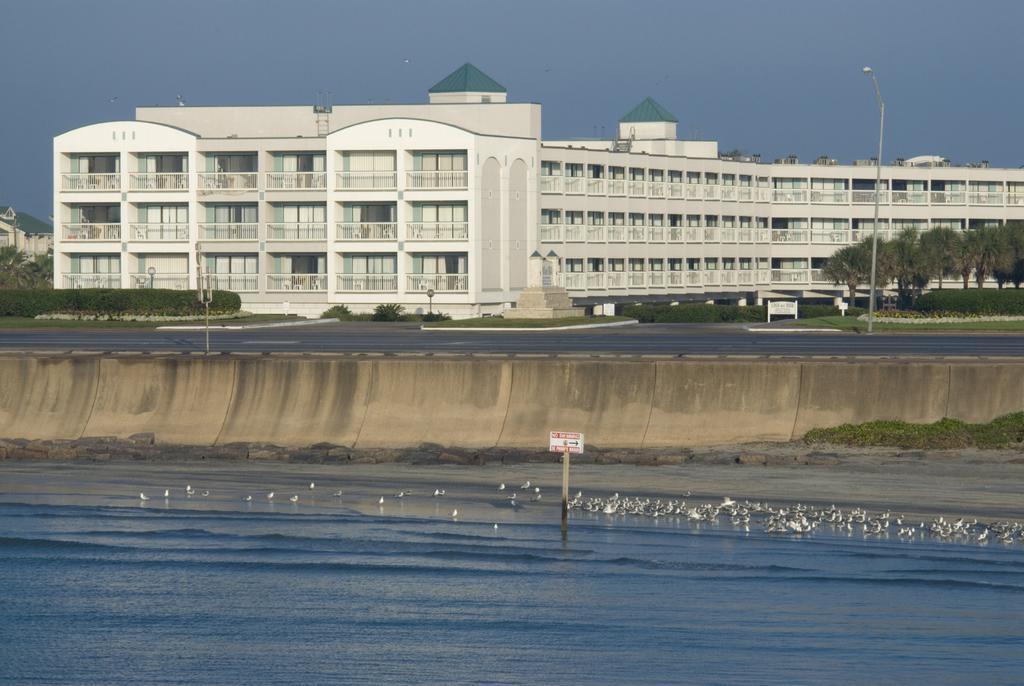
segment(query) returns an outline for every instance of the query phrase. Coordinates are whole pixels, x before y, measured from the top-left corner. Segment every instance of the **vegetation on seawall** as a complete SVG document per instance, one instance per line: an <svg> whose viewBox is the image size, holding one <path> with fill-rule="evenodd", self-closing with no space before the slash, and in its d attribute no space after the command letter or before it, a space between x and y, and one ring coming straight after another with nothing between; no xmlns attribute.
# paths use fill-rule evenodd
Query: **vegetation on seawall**
<svg viewBox="0 0 1024 686"><path fill-rule="evenodd" d="M879 420L856 424L845 424L835 427L814 429L805 434L803 441L809 444L824 443L849 446L864 446L895 447L913 449L950 449L976 447L985 449L1016 448L1024 445L1024 411L1000 416L989 423L973 424L950 418L944 418L933 423L919 424L893 420Z"/></svg>

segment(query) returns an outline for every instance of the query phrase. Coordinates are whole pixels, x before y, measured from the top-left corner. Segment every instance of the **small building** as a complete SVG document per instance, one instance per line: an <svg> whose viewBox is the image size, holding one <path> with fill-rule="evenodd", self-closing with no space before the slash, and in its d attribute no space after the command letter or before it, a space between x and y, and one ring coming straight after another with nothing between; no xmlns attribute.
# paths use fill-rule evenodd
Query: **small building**
<svg viewBox="0 0 1024 686"><path fill-rule="evenodd" d="M13 206L0 206L0 247L12 246L29 255L46 255L53 249L53 229L52 225L24 212L17 212Z"/></svg>

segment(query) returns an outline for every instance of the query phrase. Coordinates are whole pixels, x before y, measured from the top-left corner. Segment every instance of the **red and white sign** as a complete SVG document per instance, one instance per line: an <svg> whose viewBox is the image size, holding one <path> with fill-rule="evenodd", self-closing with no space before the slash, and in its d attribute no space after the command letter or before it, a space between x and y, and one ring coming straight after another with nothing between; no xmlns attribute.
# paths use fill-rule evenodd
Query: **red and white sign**
<svg viewBox="0 0 1024 686"><path fill-rule="evenodd" d="M556 432L554 431L549 434L549 452L577 454L583 453L584 447L584 434L576 432Z"/></svg>

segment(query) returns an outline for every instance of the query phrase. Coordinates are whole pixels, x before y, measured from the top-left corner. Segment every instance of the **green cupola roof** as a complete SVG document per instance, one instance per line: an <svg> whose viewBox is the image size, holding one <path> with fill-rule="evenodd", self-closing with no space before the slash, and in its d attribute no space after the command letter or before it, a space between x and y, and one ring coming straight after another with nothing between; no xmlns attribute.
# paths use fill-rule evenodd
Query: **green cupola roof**
<svg viewBox="0 0 1024 686"><path fill-rule="evenodd" d="M473 65L467 62L429 89L429 93L489 92L494 93L507 93L506 88L501 85Z"/></svg>
<svg viewBox="0 0 1024 686"><path fill-rule="evenodd" d="M666 109L650 97L647 97L619 120L622 123L661 122L667 122L678 123L678 119Z"/></svg>

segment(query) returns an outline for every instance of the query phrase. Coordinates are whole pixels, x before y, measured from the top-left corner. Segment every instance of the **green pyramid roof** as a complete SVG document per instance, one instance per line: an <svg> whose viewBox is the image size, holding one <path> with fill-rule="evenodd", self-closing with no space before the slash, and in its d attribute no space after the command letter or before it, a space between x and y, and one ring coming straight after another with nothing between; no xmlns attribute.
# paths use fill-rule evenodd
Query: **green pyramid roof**
<svg viewBox="0 0 1024 686"><path fill-rule="evenodd" d="M466 63L430 88L428 93L479 92L487 92L506 93L506 89L476 67L470 63Z"/></svg>
<svg viewBox="0 0 1024 686"><path fill-rule="evenodd" d="M643 101L622 117L619 121L624 123L637 122L670 122L677 123L678 119L666 109L650 97L646 97Z"/></svg>
<svg viewBox="0 0 1024 686"><path fill-rule="evenodd" d="M31 235L38 234L46 234L53 233L53 227L49 223L39 219L25 212L14 210L16 216L13 222L15 226L27 234ZM2 215L9 209L13 210L12 206L0 205L0 215Z"/></svg>

